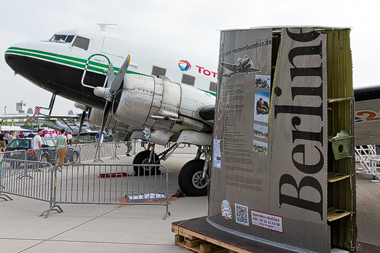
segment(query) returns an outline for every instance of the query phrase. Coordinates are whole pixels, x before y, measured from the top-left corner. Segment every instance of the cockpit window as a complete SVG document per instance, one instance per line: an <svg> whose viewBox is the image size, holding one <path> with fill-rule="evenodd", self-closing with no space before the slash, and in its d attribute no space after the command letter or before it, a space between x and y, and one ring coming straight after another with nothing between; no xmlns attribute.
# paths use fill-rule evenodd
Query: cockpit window
<svg viewBox="0 0 380 253"><path fill-rule="evenodd" d="M67 36L65 43L66 42L67 43L71 43L74 37L74 35L71 35Z"/></svg>
<svg viewBox="0 0 380 253"><path fill-rule="evenodd" d="M77 36L74 41L73 46L74 47L78 47L83 49L86 50L88 49L90 40L86 38L78 36Z"/></svg>
<svg viewBox="0 0 380 253"><path fill-rule="evenodd" d="M54 42L63 43L71 43L74 37L74 35L66 35L54 34L52 38L48 41Z"/></svg>

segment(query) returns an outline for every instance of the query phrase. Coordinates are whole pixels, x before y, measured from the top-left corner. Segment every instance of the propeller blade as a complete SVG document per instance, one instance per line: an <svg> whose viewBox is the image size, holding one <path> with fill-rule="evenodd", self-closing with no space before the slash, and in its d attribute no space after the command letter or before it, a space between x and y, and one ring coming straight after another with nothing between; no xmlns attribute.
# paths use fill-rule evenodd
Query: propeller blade
<svg viewBox="0 0 380 253"><path fill-rule="evenodd" d="M114 82L115 76L113 66L113 64L111 63L108 70L107 88L111 87L113 80Z"/></svg>
<svg viewBox="0 0 380 253"><path fill-rule="evenodd" d="M109 111L111 107L111 103L107 101L106 102L104 109L101 125L100 134L97 145L97 148L95 153L94 162L97 161L97 155L99 151L100 147L100 142L102 138L103 133L105 126L106 121L107 123L107 119L109 112Z"/></svg>
<svg viewBox="0 0 380 253"><path fill-rule="evenodd" d="M110 92L112 93L117 91L120 87L125 75L126 71L128 68L130 61L130 55L128 55L126 59L120 69L115 79L114 79L110 88Z"/></svg>
<svg viewBox="0 0 380 253"><path fill-rule="evenodd" d="M86 111L88 110L83 110L81 118L80 125L78 131L77 137L76 138L76 142L75 149L76 149L79 142L79 139L80 135L84 122L86 115Z"/></svg>

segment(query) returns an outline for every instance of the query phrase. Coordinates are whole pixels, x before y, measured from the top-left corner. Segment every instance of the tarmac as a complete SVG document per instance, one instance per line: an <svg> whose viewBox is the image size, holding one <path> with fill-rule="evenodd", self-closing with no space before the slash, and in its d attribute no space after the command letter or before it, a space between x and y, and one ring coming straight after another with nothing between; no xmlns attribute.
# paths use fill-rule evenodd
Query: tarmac
<svg viewBox="0 0 380 253"><path fill-rule="evenodd" d="M46 202L10 195L14 201L7 201L0 199L0 252L10 253L15 252L24 252L28 253L41 252L180 252L187 252L175 245L174 240L175 235L171 231L172 222L190 219L207 215L208 207L208 197L190 197L176 198L169 206L170 215L164 221L165 206L157 206L131 205L127 206L107 205L75 204L59 204L64 212L58 213L53 211L47 219L38 216L50 206ZM359 231L358 241L380 246L380 183L371 182L372 177L368 175L357 174L357 222ZM188 161L195 157L191 154L175 154L166 161L162 162L170 170L169 177L169 196L173 195L179 187L177 177L182 166ZM102 159L107 163L132 163L133 157L120 156L120 160Z"/></svg>

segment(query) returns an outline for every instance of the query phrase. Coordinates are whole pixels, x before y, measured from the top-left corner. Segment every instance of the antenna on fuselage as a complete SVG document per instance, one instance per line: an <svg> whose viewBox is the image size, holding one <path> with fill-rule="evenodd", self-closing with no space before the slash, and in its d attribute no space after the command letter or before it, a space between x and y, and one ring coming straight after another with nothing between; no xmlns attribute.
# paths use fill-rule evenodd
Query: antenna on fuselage
<svg viewBox="0 0 380 253"><path fill-rule="evenodd" d="M97 23L98 26L99 24L101 31L104 31L105 33L106 29L107 28L113 29L114 28L109 27L113 25L117 26L118 24L101 23Z"/></svg>

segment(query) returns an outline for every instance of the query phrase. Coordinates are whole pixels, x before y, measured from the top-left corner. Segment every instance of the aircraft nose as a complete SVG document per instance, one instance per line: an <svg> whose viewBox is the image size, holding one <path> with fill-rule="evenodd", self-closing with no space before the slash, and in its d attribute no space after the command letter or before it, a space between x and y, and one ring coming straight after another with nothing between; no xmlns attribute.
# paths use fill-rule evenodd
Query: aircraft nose
<svg viewBox="0 0 380 253"><path fill-rule="evenodd" d="M22 42L14 45L10 47L5 51L5 55L4 55L6 63L16 72L14 73L19 73L22 65L23 59L28 53L28 46L29 42Z"/></svg>

